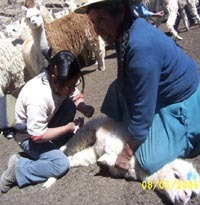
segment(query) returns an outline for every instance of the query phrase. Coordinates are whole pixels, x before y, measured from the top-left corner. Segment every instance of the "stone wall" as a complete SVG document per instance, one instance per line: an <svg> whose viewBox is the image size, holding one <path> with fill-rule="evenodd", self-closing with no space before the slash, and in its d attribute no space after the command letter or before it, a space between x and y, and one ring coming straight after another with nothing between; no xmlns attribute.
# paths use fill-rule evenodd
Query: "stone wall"
<svg viewBox="0 0 200 205"><path fill-rule="evenodd" d="M0 7L8 5L8 0L1 0L0 3Z"/></svg>

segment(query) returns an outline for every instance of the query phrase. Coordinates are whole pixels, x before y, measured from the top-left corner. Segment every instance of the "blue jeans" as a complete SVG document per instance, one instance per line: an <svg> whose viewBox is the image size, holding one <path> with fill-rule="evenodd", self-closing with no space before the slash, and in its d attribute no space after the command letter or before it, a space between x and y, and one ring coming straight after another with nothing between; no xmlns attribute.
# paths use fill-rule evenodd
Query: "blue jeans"
<svg viewBox="0 0 200 205"><path fill-rule="evenodd" d="M31 140L25 140L21 145L21 147L24 151L31 158L20 157L16 164L15 173L17 181L19 187L22 187L31 184L36 184L40 182L46 181L49 177L55 177L57 178L61 176L66 173L69 168L69 161L66 155L59 150L54 144L50 142L40 143L36 143Z"/></svg>
<svg viewBox="0 0 200 205"><path fill-rule="evenodd" d="M15 173L17 182L19 187L22 187L31 184L36 184L40 182L46 181L50 177L54 177L58 178L65 174L68 170L70 165L69 166L69 161L66 155L58 149L57 143L49 142L40 143L36 143L30 139L28 139L21 143L21 147L24 152L29 156L27 157L20 157L16 164ZM76 111L76 107L70 99L66 99L50 122L49 127L61 126L70 122L73 121ZM63 144L63 139L61 144L59 141L59 146ZM64 138L64 136L61 137Z"/></svg>

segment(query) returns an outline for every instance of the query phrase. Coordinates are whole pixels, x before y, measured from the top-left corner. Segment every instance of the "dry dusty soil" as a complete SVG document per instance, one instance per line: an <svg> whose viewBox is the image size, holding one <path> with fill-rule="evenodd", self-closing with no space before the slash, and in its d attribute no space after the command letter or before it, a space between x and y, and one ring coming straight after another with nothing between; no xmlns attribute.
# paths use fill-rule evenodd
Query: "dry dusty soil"
<svg viewBox="0 0 200 205"><path fill-rule="evenodd" d="M151 190L144 190L142 187L140 182L128 181L124 179L114 179L107 174L100 171L97 165L88 167L72 168L66 175L61 178L50 188L46 190L41 190L42 184L30 186L20 189L17 187L12 188L7 194L0 194L0 205L81 205L146 205L170 205L170 202L163 196L158 193ZM107 51L106 62L106 71L95 72L96 64L82 69L86 73L85 78L86 85L85 88L85 95L86 101L95 107L96 111L94 117L102 115L99 110L107 88L110 83L116 76L116 59L114 50L111 49ZM179 26L183 40L177 42L184 50L187 53L192 57L200 64L199 44L200 40L200 27L195 25L191 29L190 31L186 32L182 26ZM10 155L16 151L20 151L20 149L14 141L13 139L9 140L0 135L0 175L6 167L7 161ZM200 172L200 156L191 160ZM200 205L200 196L191 200L190 205ZM163 25L159 28L165 32L165 28Z"/></svg>

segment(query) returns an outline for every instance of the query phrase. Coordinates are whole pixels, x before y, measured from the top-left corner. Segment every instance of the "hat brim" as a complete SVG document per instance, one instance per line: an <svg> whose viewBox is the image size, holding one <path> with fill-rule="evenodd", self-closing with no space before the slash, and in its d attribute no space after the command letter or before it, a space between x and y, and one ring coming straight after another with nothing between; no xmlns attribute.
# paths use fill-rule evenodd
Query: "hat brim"
<svg viewBox="0 0 200 205"><path fill-rule="evenodd" d="M74 10L75 13L84 14L88 13L87 12L88 7L91 5L93 5L101 2L105 2L107 0L96 0L92 1L88 3L86 3L80 6Z"/></svg>

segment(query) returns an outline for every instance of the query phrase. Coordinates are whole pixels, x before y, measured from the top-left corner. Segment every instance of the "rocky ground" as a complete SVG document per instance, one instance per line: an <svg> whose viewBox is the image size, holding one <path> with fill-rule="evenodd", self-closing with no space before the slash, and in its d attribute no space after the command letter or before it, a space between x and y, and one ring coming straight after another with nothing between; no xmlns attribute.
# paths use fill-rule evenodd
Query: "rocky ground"
<svg viewBox="0 0 200 205"><path fill-rule="evenodd" d="M151 190L144 190L142 187L140 182L128 181L124 179L115 179L106 173L101 172L97 165L87 167L73 168L64 176L60 179L50 188L46 190L41 190L42 184L27 187L20 189L17 187L12 188L7 194L0 194L0 204L3 205L56 205L133 205L171 205L169 201L163 196ZM116 65L115 50L108 50L106 60L106 70L103 72L95 72L96 65L92 65L83 69L85 76L86 87L85 88L85 95L86 101L95 107L96 111L94 117L101 115L99 109L108 86L116 76ZM180 35L185 39L177 42L184 50L200 64L199 46L200 38L200 28L196 25L192 27L190 31L186 32L180 24ZM10 155L15 152L20 150L13 139L9 140L0 135L0 157L1 161L0 166L0 176L6 167L7 161ZM191 160L200 172L200 156L199 156ZM189 204L190 205L200 205L200 197L193 198ZM0 12L0 22L2 22L2 13L10 14L7 11L8 7L1 7ZM165 32L165 26L163 25L159 28ZM7 18L16 18L15 13L13 13L14 16L4 17ZM20 15L21 14L18 9L16 12Z"/></svg>

